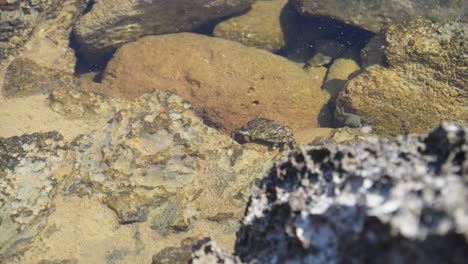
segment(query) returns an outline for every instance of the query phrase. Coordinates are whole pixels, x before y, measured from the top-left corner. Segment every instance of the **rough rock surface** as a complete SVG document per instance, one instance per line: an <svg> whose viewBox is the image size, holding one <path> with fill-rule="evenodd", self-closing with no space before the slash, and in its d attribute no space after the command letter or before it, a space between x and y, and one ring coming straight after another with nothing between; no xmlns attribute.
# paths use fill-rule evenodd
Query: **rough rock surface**
<svg viewBox="0 0 468 264"><path fill-rule="evenodd" d="M217 245L214 241L208 241L200 246L200 248L193 253L189 262L191 264L209 264L216 263L233 264L242 263L238 257L231 256L231 255L219 247Z"/></svg>
<svg viewBox="0 0 468 264"><path fill-rule="evenodd" d="M126 43L137 40L139 38L148 35L154 35L179 32L190 31L207 22L226 16L241 12L246 9L252 4L253 0L178 0L174 1L158 0L143 0L139 1L127 0L101 0L94 3L90 12L83 16L79 21L75 28L75 32L76 38L81 47L80 49L84 56L90 61L95 61L109 55L119 47Z"/></svg>
<svg viewBox="0 0 468 264"><path fill-rule="evenodd" d="M67 118L72 119L94 119L98 118L110 120L119 109L124 106L125 101L114 98L109 98L103 95L83 90L74 87L72 88L63 88L53 91L48 98L48 104L52 110L63 115Z"/></svg>
<svg viewBox="0 0 468 264"><path fill-rule="evenodd" d="M8 98L15 97L19 97L32 95L40 93L46 93L61 88L69 88L70 89L76 85L74 82L74 78L72 74L58 70L43 67L34 62L34 61L27 58L15 58L9 65L6 71L2 92L4 96Z"/></svg>
<svg viewBox="0 0 468 264"><path fill-rule="evenodd" d="M420 17L426 18L434 21L443 22L461 17L468 18L468 4L463 0L447 0L443 1L435 0L363 0L357 1L338 0L326 1L304 0L291 0L290 2L294 5L299 12L305 15L322 16L328 16L342 21L346 23L360 27L370 31L377 32L389 24L396 23L413 19Z"/></svg>
<svg viewBox="0 0 468 264"><path fill-rule="evenodd" d="M247 185L250 176L265 169L264 166L247 168L242 164L250 164L255 157L255 152L243 149L229 138L206 126L193 113L189 104L184 102L177 96L164 93L152 96L144 95L125 110L119 111L106 128L81 138L74 143L79 149L76 155L76 163L79 173L69 188L71 193L85 193L97 188L105 194L104 202L118 214L121 223L138 222L146 221L148 209L155 206L160 209L152 211L155 231L170 232L171 228L178 231L190 228L190 220L195 214L201 217L197 211L204 207L204 217L216 219L219 215L221 221L227 221L239 213L239 201L231 196L241 190L232 190L241 186L229 184L244 179ZM220 196L229 195L218 201L224 204L224 211L210 211L216 208L213 203L208 204L200 203L196 199L210 197L214 192ZM176 199L179 208L169 215L156 213L175 201ZM214 182L209 183L210 179L206 179L208 171L218 177ZM238 170L242 168L244 172L240 175ZM184 196L180 193L185 189Z"/></svg>
<svg viewBox="0 0 468 264"><path fill-rule="evenodd" d="M275 0L271 1L258 1L253 4L251 9L246 14L223 21L216 26L213 32L214 36L230 40L239 42L248 46L251 46L274 52L284 48L294 33L297 21L297 13L287 4L289 0Z"/></svg>
<svg viewBox="0 0 468 264"><path fill-rule="evenodd" d="M466 202L468 198L468 158L468 129L452 124L445 124L427 134L403 136L394 140L369 139L354 146L343 146L331 145L319 147L306 146L291 152L288 158L277 163L250 200L243 225L239 231L235 252L245 263L463 263L468 256L468 210ZM195 256L204 255L203 251L198 251Z"/></svg>
<svg viewBox="0 0 468 264"><path fill-rule="evenodd" d="M61 181L66 173L61 164L67 157L67 150L60 134L53 132L48 133L37 133L18 137L4 138L0 137L0 258L9 254L30 242L44 226L52 197L55 191L57 182Z"/></svg>
<svg viewBox="0 0 468 264"><path fill-rule="evenodd" d="M53 162L54 166L62 165L68 168L65 180L60 183L53 200L53 210L49 210L47 222L25 252L13 252L7 262L13 259L21 263L37 263L41 261L75 261L79 263L149 263L152 259L159 263L178 263L180 258L189 259L192 242L208 237L213 237L224 247L233 249L234 235L245 207L253 181L266 173L272 164L271 160L278 155L279 151L256 150L247 145L241 146L226 135L205 125L202 121L180 97L162 92L145 95L120 107L120 111L102 128L74 140L68 150L68 160L58 158ZM84 109L80 118L88 118L102 109L82 103L88 97L98 104L111 105L99 95L56 90L51 101L59 105L62 100L65 106L59 108L67 116L67 109L80 108ZM16 172L11 178L18 177Z"/></svg>
<svg viewBox="0 0 468 264"><path fill-rule="evenodd" d="M320 89L325 72L322 67L307 73L299 66L271 53L227 40L188 33L180 33L161 36L149 36L119 48L103 73L102 92L118 97L131 98L159 89L176 93L193 105L195 111L212 125L229 130L242 127L258 116L276 121L292 128L317 127L321 112L328 99L326 94Z"/></svg>
<svg viewBox="0 0 468 264"><path fill-rule="evenodd" d="M463 44L467 42L466 23L458 22L450 22L443 24L436 24L423 20L412 21L390 26L385 34L385 60L389 63L388 67L377 65L369 67L361 74L349 81L337 101L337 105L344 108L346 112L357 114L380 135L391 136L411 132L420 132L437 126L441 120L455 121L464 124L468 124L468 87L466 83L468 76L467 59L468 47Z"/></svg>
<svg viewBox="0 0 468 264"><path fill-rule="evenodd" d="M10 54L14 54L29 38L31 33L41 18L42 18L52 15L57 9L60 4L60 0L46 0L38 1L17 0L13 1L2 1L0 4L0 54L0 59L6 59Z"/></svg>

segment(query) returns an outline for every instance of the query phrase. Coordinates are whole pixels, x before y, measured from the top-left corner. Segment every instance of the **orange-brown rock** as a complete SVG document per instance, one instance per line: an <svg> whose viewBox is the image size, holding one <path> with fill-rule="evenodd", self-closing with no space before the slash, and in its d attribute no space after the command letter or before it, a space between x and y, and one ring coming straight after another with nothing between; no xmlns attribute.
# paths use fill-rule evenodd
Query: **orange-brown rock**
<svg viewBox="0 0 468 264"><path fill-rule="evenodd" d="M146 37L122 47L118 50L103 73L101 89L104 93L123 98L134 98L144 93L159 90L174 92L192 104L195 111L207 121L217 127L230 130L244 126L247 122L259 116L277 121L294 129L309 127L317 127L320 114L329 97L320 89L326 70L322 68L307 72L297 65L281 57L259 49L248 47L238 43L222 39L187 33Z"/></svg>

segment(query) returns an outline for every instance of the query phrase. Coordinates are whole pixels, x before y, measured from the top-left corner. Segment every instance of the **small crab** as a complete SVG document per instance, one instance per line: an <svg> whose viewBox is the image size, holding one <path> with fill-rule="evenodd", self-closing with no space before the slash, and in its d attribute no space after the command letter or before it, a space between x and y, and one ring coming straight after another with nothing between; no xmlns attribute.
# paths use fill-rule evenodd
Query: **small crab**
<svg viewBox="0 0 468 264"><path fill-rule="evenodd" d="M260 117L258 117L253 120L249 121L246 126L240 129L237 129L232 132L232 137L240 143L253 142L271 147L272 148L278 148L283 151L285 145L291 149L294 147L295 141L292 129L286 126L280 124L272 120Z"/></svg>
<svg viewBox="0 0 468 264"><path fill-rule="evenodd" d="M336 116L337 120L341 122L344 126L352 128L359 128L363 126L364 124L364 119L359 116L355 114L345 112L343 107L337 107L336 110Z"/></svg>

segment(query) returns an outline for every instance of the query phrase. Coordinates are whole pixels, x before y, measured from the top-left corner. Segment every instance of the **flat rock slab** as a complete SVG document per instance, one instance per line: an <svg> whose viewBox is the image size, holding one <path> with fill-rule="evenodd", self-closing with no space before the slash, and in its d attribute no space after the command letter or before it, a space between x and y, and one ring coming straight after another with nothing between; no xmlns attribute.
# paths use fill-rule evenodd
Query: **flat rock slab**
<svg viewBox="0 0 468 264"><path fill-rule="evenodd" d="M468 11L468 5L466 1L462 0L446 0L442 1L438 0L362 0L358 1L340 0L321 1L311 0L292 0L291 2L299 12L305 15L320 16L328 16L373 32L378 32L385 26L389 24L410 20L418 17L422 17L441 22L462 17L467 17Z"/></svg>
<svg viewBox="0 0 468 264"><path fill-rule="evenodd" d="M188 31L190 31L210 21L226 16L241 12L249 7L253 0L168 0L143 0L139 1L129 0L101 0L94 3L90 12L83 16L77 24L75 28L75 32L76 38L81 47L80 49L85 57L90 61L95 61L101 58L109 55L119 47L126 43L133 41L143 36Z"/></svg>
<svg viewBox="0 0 468 264"><path fill-rule="evenodd" d="M124 98L132 98L156 90L173 91L192 104L195 111L207 121L215 126L229 130L242 127L249 121L259 116L276 121L292 128L317 127L319 116L329 97L320 89L326 71L323 67L307 72L296 64L290 62L284 58L259 49L248 47L238 43L222 39L187 33L159 36L151 36L126 45L118 50L103 73L102 91L108 94Z"/></svg>

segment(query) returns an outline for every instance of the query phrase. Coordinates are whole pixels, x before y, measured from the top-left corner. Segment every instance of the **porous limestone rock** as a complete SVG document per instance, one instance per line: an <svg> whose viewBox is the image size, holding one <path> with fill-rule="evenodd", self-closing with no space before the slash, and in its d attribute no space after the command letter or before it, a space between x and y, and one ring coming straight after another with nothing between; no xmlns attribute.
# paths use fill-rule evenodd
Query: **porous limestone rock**
<svg viewBox="0 0 468 264"><path fill-rule="evenodd" d="M50 261L71 261L87 263L97 262L150 263L151 259L159 263L176 263L178 257L188 259L193 241L208 237L214 237L225 247L233 247L234 232L238 228L253 182L266 173L271 166L273 158L284 154L277 151L257 150L248 145L240 146L227 135L207 126L195 114L189 104L176 95L162 92L152 94L148 94L119 106L120 110L103 126L74 140L68 148L68 158L41 153L46 157L54 157L53 166L67 168L67 175L54 192L53 209L43 208L49 215L41 233L34 236L34 240L20 240L29 244L26 252L14 251L4 260L8 262L34 263ZM49 99L53 104L64 105L57 108L67 117L92 119L92 115L107 115L107 110L112 111L110 99L88 92L68 90L56 90ZM80 116L70 116L68 110L78 108ZM98 105L103 104L103 108L86 105L86 98ZM36 168L28 163L22 170L26 172ZM44 172L46 180L54 176ZM9 149L7 153L15 153ZM2 224L2 228L10 227Z"/></svg>
<svg viewBox="0 0 468 264"><path fill-rule="evenodd" d="M208 241L200 245L199 249L195 250L191 257L189 264L210 264L214 263L235 264L242 263L238 257L232 256L224 250L217 245L214 241Z"/></svg>
<svg viewBox="0 0 468 264"><path fill-rule="evenodd" d="M215 218L222 215L225 221L240 214L242 198L233 198L238 192L243 193L246 187L257 173L265 170L266 165L245 167L254 160L261 160L265 157L243 148L228 137L205 125L191 110L190 104L183 102L180 97L166 93L158 93L153 95L144 95L117 113L115 117L109 121L109 125L101 130L79 138L74 144L77 148L76 159L77 175L69 186L69 193L86 193L98 189L104 196L104 202L118 214L121 223L146 221L149 208L154 208L151 212L150 221L154 221L154 228L159 232L167 232L171 229L182 230L190 227L190 222L193 217ZM218 196L219 203L224 204L223 208L201 202L213 199L212 195ZM177 196L177 207L169 214L162 214L164 208L172 204ZM241 182L247 185L242 188Z"/></svg>
<svg viewBox="0 0 468 264"><path fill-rule="evenodd" d="M189 31L193 30L205 23L246 10L252 4L254 0L175 0L171 1L161 0L143 0L139 1L127 0L101 0L94 3L91 10L80 19L75 28L75 35L80 47L81 54L90 62L96 62L108 56L118 48L126 43L134 41L144 36Z"/></svg>
<svg viewBox="0 0 468 264"><path fill-rule="evenodd" d="M445 124L426 134L420 135L413 134L390 140L369 139L352 146L339 145L307 146L292 151L287 159L277 162L267 177L263 179L249 202L241 229L238 231L235 254L245 263L461 263L468 257L468 191L467 187L468 173L468 129L454 124ZM203 251L203 247L192 256L202 257L220 250L216 248Z"/></svg>
<svg viewBox="0 0 468 264"><path fill-rule="evenodd" d="M327 95L320 89L325 73L325 69L317 68L307 72L297 65L281 57L268 52L223 39L188 33L181 33L159 36L149 36L121 47L115 54L103 73L101 92L123 98L134 98L144 93L159 90L174 92L193 105L195 111L211 125L230 131L244 126L258 116L276 121L293 129L318 126L322 110L328 99Z"/></svg>
<svg viewBox="0 0 468 264"><path fill-rule="evenodd" d="M380 135L389 136L412 132L421 132L437 126L442 120L459 122L464 125L468 124L468 87L466 81L468 77L467 59L468 47L463 44L467 42L466 28L467 24L463 22L450 22L443 24L437 24L422 20L391 25L385 33L385 60L390 65L387 67L377 64L368 68L362 73L348 82L337 100L338 107L344 108L346 112L358 115Z"/></svg>
<svg viewBox="0 0 468 264"><path fill-rule="evenodd" d="M0 260L7 255L20 249L35 238L45 224L47 215L51 205L51 200L56 188L57 183L63 179L67 171L64 161L67 157L67 150L60 134L53 132L39 133L8 138L0 138Z"/></svg>
<svg viewBox="0 0 468 264"><path fill-rule="evenodd" d="M338 0L327 1L305 0L290 0L297 10L304 15L319 16L325 16L340 20L346 23L360 27L370 31L377 32L389 24L411 20L420 17L429 19L434 21L443 22L459 18L468 18L468 4L463 0L447 0L443 1L435 0L362 0L358 1Z"/></svg>
<svg viewBox="0 0 468 264"><path fill-rule="evenodd" d="M253 4L251 9L247 13L221 22L214 28L213 35L217 37L239 42L245 45L255 47L269 51L274 52L284 48L287 44L297 33L297 13L287 4L289 0L274 0L270 1L258 1Z"/></svg>

